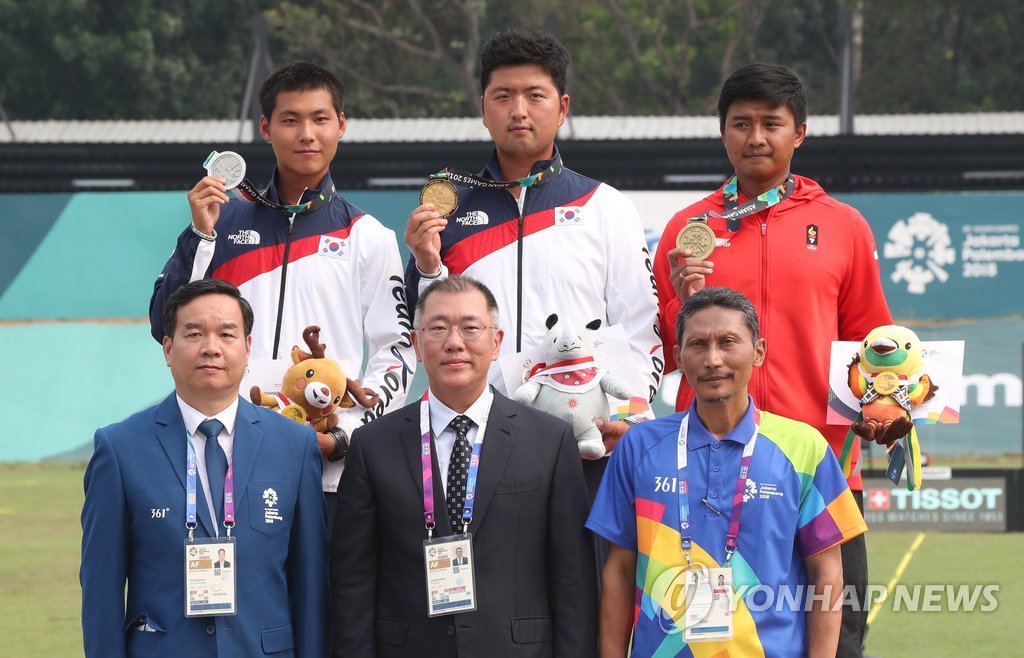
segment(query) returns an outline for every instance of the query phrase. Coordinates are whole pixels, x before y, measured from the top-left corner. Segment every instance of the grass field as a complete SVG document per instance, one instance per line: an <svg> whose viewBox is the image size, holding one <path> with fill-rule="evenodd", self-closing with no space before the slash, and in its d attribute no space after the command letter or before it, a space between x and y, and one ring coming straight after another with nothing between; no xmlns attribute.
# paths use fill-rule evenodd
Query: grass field
<svg viewBox="0 0 1024 658"><path fill-rule="evenodd" d="M23 465L0 465L0 658L64 658L81 655L79 567L80 518L83 467L63 464ZM1024 569L1019 568L1024 550L1024 534L926 534L906 563L899 582L910 584L999 584L998 607L992 612L893 612L893 596L881 604L868 633L867 654L881 658L941 658L966 655L979 658L1019 655L1021 621L1024 617ZM878 533L868 534L871 583L887 586L919 533Z"/></svg>

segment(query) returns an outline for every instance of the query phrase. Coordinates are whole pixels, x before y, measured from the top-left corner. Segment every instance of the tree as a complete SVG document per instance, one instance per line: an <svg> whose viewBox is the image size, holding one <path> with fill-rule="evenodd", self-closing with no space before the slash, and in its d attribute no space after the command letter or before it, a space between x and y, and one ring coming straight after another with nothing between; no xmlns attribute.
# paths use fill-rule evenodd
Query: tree
<svg viewBox="0 0 1024 658"><path fill-rule="evenodd" d="M482 24L486 14L482 0L451 0L427 3L420 0L347 1L318 0L300 5L286 2L268 14L268 22L275 29L279 48L291 59L307 57L339 72L349 87L349 98L360 114L376 116L453 116L477 113L479 92L476 76L476 64L481 44Z"/></svg>
<svg viewBox="0 0 1024 658"><path fill-rule="evenodd" d="M0 94L11 118L98 119L221 117L236 114L245 79L249 36L246 23L237 19L250 11L253 3L242 0L221 0L216 3L187 0L171 3L143 0L126 3L113 0L38 0L28 3L0 0L0 57L6 66Z"/></svg>
<svg viewBox="0 0 1024 658"><path fill-rule="evenodd" d="M1024 29L1024 4L1017 0L683 0L522 0L516 3L490 3L478 0L313 0L300 3L281 0L180 0L176 2L95 0L0 0L0 59L6 68L0 80L0 100L12 119L234 118L237 114L246 78L250 49L248 16L262 11L268 19L272 57L277 64L304 58L339 72L348 86L349 114L368 117L476 116L479 96L477 62L482 41L506 26L546 26L566 44L573 56L569 85L576 114L707 114L713 110L721 83L738 66L755 61L773 61L793 68L805 81L814 113L835 113L839 94L837 18L843 5L853 5L862 26L861 65L855 96L857 112L1015 111L1024 106L1024 89L1018 74L1024 67L1024 52L1015 42Z"/></svg>

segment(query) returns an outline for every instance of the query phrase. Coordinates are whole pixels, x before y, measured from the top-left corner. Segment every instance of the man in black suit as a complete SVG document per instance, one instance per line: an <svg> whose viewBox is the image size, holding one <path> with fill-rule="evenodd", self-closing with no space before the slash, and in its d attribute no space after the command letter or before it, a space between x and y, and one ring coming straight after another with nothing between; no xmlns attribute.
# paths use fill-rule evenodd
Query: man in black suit
<svg viewBox="0 0 1024 658"><path fill-rule="evenodd" d="M463 566L468 565L469 559L463 555L463 550L460 546L455 549L455 557L452 562L453 566Z"/></svg>
<svg viewBox="0 0 1024 658"><path fill-rule="evenodd" d="M583 528L589 505L576 442L568 423L495 394L487 385L488 367L498 356L503 334L498 326L497 303L488 288L473 279L455 276L433 283L418 297L413 345L428 375L429 389L425 399L355 430L341 487L330 558L333 628L332 657L464 656L592 656L596 654L596 587L591 539ZM433 543L467 539L469 566L460 566L456 578L475 589L475 609L444 615L442 604L428 604L427 560L453 544ZM447 562L431 561L431 582Z"/></svg>

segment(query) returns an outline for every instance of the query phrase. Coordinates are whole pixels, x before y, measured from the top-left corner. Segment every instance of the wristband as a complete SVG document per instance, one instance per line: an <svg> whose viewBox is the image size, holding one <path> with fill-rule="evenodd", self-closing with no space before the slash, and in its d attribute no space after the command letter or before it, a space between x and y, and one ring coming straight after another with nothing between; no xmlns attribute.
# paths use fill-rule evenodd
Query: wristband
<svg viewBox="0 0 1024 658"><path fill-rule="evenodd" d="M212 233L210 236L197 229L194 223L190 225L193 233L203 240L211 242L215 241L217 236L215 229L211 229Z"/></svg>
<svg viewBox="0 0 1024 658"><path fill-rule="evenodd" d="M422 271L417 264L416 268L417 272L421 278L433 280L439 278L443 272L443 262L439 266L437 273L431 274L427 274Z"/></svg>
<svg viewBox="0 0 1024 658"><path fill-rule="evenodd" d="M344 430L339 427L327 429L326 433L332 436L335 442L335 448L328 458L328 462L335 462L339 461L347 456L349 445L348 437Z"/></svg>

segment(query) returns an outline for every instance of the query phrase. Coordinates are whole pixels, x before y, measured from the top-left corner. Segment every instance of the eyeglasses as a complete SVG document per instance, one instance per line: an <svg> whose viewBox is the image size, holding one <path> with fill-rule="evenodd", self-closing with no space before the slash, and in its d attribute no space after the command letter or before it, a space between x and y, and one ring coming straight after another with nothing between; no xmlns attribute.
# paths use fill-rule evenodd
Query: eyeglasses
<svg viewBox="0 0 1024 658"><path fill-rule="evenodd" d="M454 325L450 325L439 323L417 329L425 334L430 339L436 341L443 341L447 339L454 327L462 339L468 342L474 341L480 338L486 329L495 328L493 325L480 325L476 324Z"/></svg>

